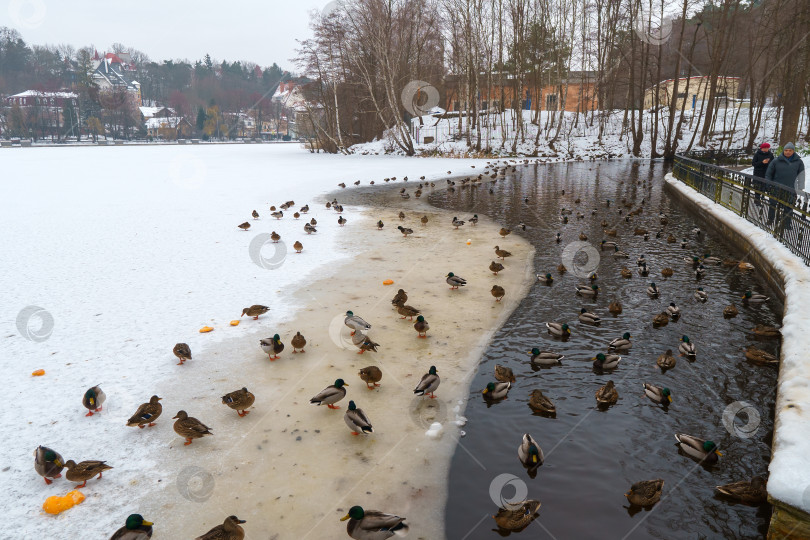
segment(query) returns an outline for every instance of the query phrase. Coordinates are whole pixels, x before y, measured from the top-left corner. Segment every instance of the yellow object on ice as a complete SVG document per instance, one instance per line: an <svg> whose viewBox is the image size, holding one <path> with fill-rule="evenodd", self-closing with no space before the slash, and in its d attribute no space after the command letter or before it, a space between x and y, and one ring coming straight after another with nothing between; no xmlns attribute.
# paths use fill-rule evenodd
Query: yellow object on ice
<svg viewBox="0 0 810 540"><path fill-rule="evenodd" d="M213 327L205 326L198 331L201 333L205 333L213 331L214 329Z"/></svg>
<svg viewBox="0 0 810 540"><path fill-rule="evenodd" d="M387 279L388 280L384 280L383 283L385 285L391 285L395 282L393 280Z"/></svg>
<svg viewBox="0 0 810 540"><path fill-rule="evenodd" d="M45 370L43 369L38 369L31 373L32 376L41 376L45 375Z"/></svg>
<svg viewBox="0 0 810 540"><path fill-rule="evenodd" d="M230 320L230 325L233 326L238 326L240 321L238 320L232 320L231 322Z"/></svg>
<svg viewBox="0 0 810 540"><path fill-rule="evenodd" d="M43 510L48 513L56 515L84 501L85 497L81 491L77 490L73 490L64 496L52 496L48 497L43 505Z"/></svg>

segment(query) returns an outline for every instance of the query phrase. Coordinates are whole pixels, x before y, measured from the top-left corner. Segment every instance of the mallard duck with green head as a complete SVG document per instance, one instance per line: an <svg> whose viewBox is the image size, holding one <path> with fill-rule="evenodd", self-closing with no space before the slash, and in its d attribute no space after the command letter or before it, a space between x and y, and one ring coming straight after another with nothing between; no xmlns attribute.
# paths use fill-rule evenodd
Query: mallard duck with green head
<svg viewBox="0 0 810 540"><path fill-rule="evenodd" d="M413 392L417 395L422 396L428 395L431 399L435 398L434 392L440 386L440 379L435 366L431 366L427 374L423 375Z"/></svg>
<svg viewBox="0 0 810 540"><path fill-rule="evenodd" d="M506 398L509 390L511 387L511 382L489 382L482 391L484 398L488 400L498 400Z"/></svg>
<svg viewBox="0 0 810 540"><path fill-rule="evenodd" d="M553 282L553 278L552 274L548 273L547 273L543 275L539 274L537 276L538 280L546 285L551 285Z"/></svg>
<svg viewBox="0 0 810 540"><path fill-rule="evenodd" d="M670 303L666 310L668 314L672 319L673 321L679 318L681 313L680 309L674 302L670 302Z"/></svg>
<svg viewBox="0 0 810 540"><path fill-rule="evenodd" d="M427 338L426 333L430 328L428 323L422 315L418 315L416 321L413 325L418 334L417 338Z"/></svg>
<svg viewBox="0 0 810 540"><path fill-rule="evenodd" d="M541 447L529 433L525 433L518 448L518 456L521 463L529 470L530 474L537 471L537 469L544 463L544 454Z"/></svg>
<svg viewBox="0 0 810 540"><path fill-rule="evenodd" d="M38 446L34 453L35 457L35 469L38 474L43 477L46 484L51 484L53 478L60 478L64 465L64 461L61 455L50 448L42 446Z"/></svg>
<svg viewBox="0 0 810 540"><path fill-rule="evenodd" d="M102 411L102 406L106 399L106 394L101 390L100 386L96 385L87 390L84 394L82 400L82 405L90 411L84 416L93 416L94 413Z"/></svg>
<svg viewBox="0 0 810 540"><path fill-rule="evenodd" d="M699 302L706 302L708 299L708 295L706 291L701 287L698 287L694 294L694 299Z"/></svg>
<svg viewBox="0 0 810 540"><path fill-rule="evenodd" d="M560 364L562 359L564 359L564 355L550 351L542 351L536 347L527 353L531 356L531 362L533 365L544 366L550 366Z"/></svg>
<svg viewBox="0 0 810 540"><path fill-rule="evenodd" d="M96 479L101 479L104 471L114 468L107 465L105 461L93 460L89 460L83 461L77 464L73 460L69 460L64 464L66 469L65 478L70 481L83 483L75 487L76 489L86 487L86 481L98 475Z"/></svg>
<svg viewBox="0 0 810 540"><path fill-rule="evenodd" d="M354 335L356 331L360 331L365 332L371 329L371 325L364 320L360 317L355 315L352 311L347 311L344 320L344 324L352 330L351 335Z"/></svg>
<svg viewBox="0 0 810 540"><path fill-rule="evenodd" d="M661 496L664 483L663 479L656 479L654 480L642 481L634 483L625 495L631 505L645 507L650 507L660 501Z"/></svg>
<svg viewBox="0 0 810 540"><path fill-rule="evenodd" d="M174 431L179 435L187 440L183 445L188 445L192 444L193 439L201 438L207 435L214 435L207 426L197 419L188 415L186 411L181 410L172 418L176 420L173 426Z"/></svg>
<svg viewBox="0 0 810 540"><path fill-rule="evenodd" d="M396 536L406 536L409 528L405 522L406 518L374 510L365 510L360 506L353 506L341 521L349 520L347 526L347 532L350 537L356 540L384 540Z"/></svg>
<svg viewBox="0 0 810 540"><path fill-rule="evenodd" d="M665 387L661 387L648 383L643 383L643 387L646 397L647 397L656 404L667 405L672 402L672 397L670 389Z"/></svg>
<svg viewBox="0 0 810 540"><path fill-rule="evenodd" d="M446 283L451 286L450 289L458 289L463 286L467 285L467 281L463 278L459 276L456 276L453 272L449 272L446 276Z"/></svg>
<svg viewBox="0 0 810 540"><path fill-rule="evenodd" d="M740 481L715 487L719 493L735 501L741 502L746 504L755 505L763 504L767 502L767 489L766 480L759 476L755 476L749 481Z"/></svg>
<svg viewBox="0 0 810 540"><path fill-rule="evenodd" d="M153 523L145 520L140 514L130 514L125 521L125 525L118 529L110 538L110 540L145 540L151 538L153 533Z"/></svg>
<svg viewBox="0 0 810 540"><path fill-rule="evenodd" d="M706 440L686 434L675 434L675 437L681 450L691 457L696 459L701 462L709 464L717 462L722 455L719 451L717 446L712 440Z"/></svg>
<svg viewBox="0 0 810 540"><path fill-rule="evenodd" d="M134 414L129 419L126 425L132 427L136 426L142 429L147 425L151 427L155 425L155 422L162 413L162 405L158 402L162 399L156 395L152 395L149 402L141 404Z"/></svg>
<svg viewBox="0 0 810 540"><path fill-rule="evenodd" d="M223 523L213 528L203 535L196 538L195 540L244 540L245 536L245 532L241 524L245 524L246 520L239 519L236 515L231 515L225 519Z"/></svg>
<svg viewBox="0 0 810 540"><path fill-rule="evenodd" d="M621 356L614 354L610 354L598 353L593 359L593 368L599 370L611 370L617 367L621 360Z"/></svg>
<svg viewBox="0 0 810 540"><path fill-rule="evenodd" d="M608 349L612 351L628 351L632 348L631 335L629 332L625 332L622 337L613 339L608 345Z"/></svg>
<svg viewBox="0 0 810 540"><path fill-rule="evenodd" d="M766 302L770 299L768 296L761 294L755 294L750 290L746 290L742 298L742 302L747 305L758 305Z"/></svg>
<svg viewBox="0 0 810 540"><path fill-rule="evenodd" d="M364 411L357 407L354 401L350 400L346 411L344 415L344 421L351 431L353 435L368 434L373 433L373 427Z"/></svg>
<svg viewBox="0 0 810 540"><path fill-rule="evenodd" d="M280 336L276 334L271 338L260 339L260 346L265 353L269 355L269 360L274 361L278 359L280 354L284 349L284 344L280 340Z"/></svg>
<svg viewBox="0 0 810 540"><path fill-rule="evenodd" d="M250 411L246 410L251 407L255 400L255 396L244 387L240 389L222 396L222 403L227 405L230 408L236 411L240 417L245 417Z"/></svg>
<svg viewBox="0 0 810 540"><path fill-rule="evenodd" d="M597 325L601 323L601 318L593 312L589 312L586 308L582 308L578 317L580 322L586 324Z"/></svg>
<svg viewBox="0 0 810 540"><path fill-rule="evenodd" d="M586 297L596 297L600 289L598 285L594 284L592 285L580 284L576 286L576 294Z"/></svg>
<svg viewBox="0 0 810 540"><path fill-rule="evenodd" d="M615 245L613 254L612 254L614 258L625 258L625 259L629 258L629 254L619 249L617 245L616 247Z"/></svg>
<svg viewBox="0 0 810 540"><path fill-rule="evenodd" d="M348 384L344 382L344 380L339 378L335 380L334 384L328 386L312 398L310 399L310 403L318 406L326 404L329 409L338 409L341 407L334 405L334 404L343 399L346 395L346 387Z"/></svg>
<svg viewBox="0 0 810 540"><path fill-rule="evenodd" d="M696 358L696 347L687 335L681 337L681 342L679 346L679 351L681 355L693 360Z"/></svg>
<svg viewBox="0 0 810 540"><path fill-rule="evenodd" d="M660 290L654 282L651 282L647 289L647 293L649 297L654 298L658 298L660 294Z"/></svg>
<svg viewBox="0 0 810 540"><path fill-rule="evenodd" d="M570 336L571 332L569 327L567 323L551 322L547 322L546 325L548 332L549 333L556 337L566 338Z"/></svg>

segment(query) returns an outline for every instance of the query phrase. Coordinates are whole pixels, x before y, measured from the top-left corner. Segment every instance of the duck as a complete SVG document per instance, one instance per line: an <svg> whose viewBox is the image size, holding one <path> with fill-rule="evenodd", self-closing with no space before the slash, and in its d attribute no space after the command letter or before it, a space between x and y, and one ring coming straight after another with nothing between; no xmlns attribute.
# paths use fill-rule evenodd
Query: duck
<svg viewBox="0 0 810 540"><path fill-rule="evenodd" d="M338 409L341 407L334 405L334 404L343 399L346 395L346 387L348 385L343 379L339 378L335 380L334 384L328 386L312 398L310 399L310 403L318 406L326 404L329 409Z"/></svg>
<svg viewBox="0 0 810 540"><path fill-rule="evenodd" d="M272 211L271 216L277 219L281 219L283 216L283 211L279 210L280 211L273 212Z"/></svg>
<svg viewBox="0 0 810 540"><path fill-rule="evenodd" d="M509 235L512 231L509 229L505 228L501 228L499 232L499 234L503 237L505 237Z"/></svg>
<svg viewBox="0 0 810 540"><path fill-rule="evenodd" d="M701 263L695 270L695 275L698 280L704 276L705 270L704 266Z"/></svg>
<svg viewBox="0 0 810 540"><path fill-rule="evenodd" d="M704 265L705 264L715 265L717 266L721 265L723 261L719 258L717 257L711 256L707 253L705 253L702 261Z"/></svg>
<svg viewBox="0 0 810 540"><path fill-rule="evenodd" d="M451 286L451 289L458 289L461 287L466 285L467 283L465 279L459 276L456 276L453 272L449 272L446 276L446 283Z"/></svg>
<svg viewBox="0 0 810 540"><path fill-rule="evenodd" d="M50 485L54 478L60 478L64 465L64 461L61 455L57 452L48 447L39 445L34 453L35 458L34 466L37 473L42 476L46 484Z"/></svg>
<svg viewBox="0 0 810 540"><path fill-rule="evenodd" d="M373 432L373 428L371 423L367 416L362 409L356 407L355 401L350 400L346 411L344 415L344 421L351 431L353 435L366 435Z"/></svg>
<svg viewBox="0 0 810 540"><path fill-rule="evenodd" d="M737 266L739 270L744 271L754 270L755 268L753 264L746 262L742 261L740 262L739 262Z"/></svg>
<svg viewBox="0 0 810 540"><path fill-rule="evenodd" d="M457 229L465 224L466 223L462 220L458 220L458 218L454 216L451 223L453 227L457 230Z"/></svg>
<svg viewBox="0 0 810 540"><path fill-rule="evenodd" d="M429 221L429 219L427 215L423 215L423 216L420 220L422 226L426 226Z"/></svg>
<svg viewBox="0 0 810 540"><path fill-rule="evenodd" d="M540 349L535 347L530 351L527 354L531 356L531 362L533 365L546 366L561 364L561 361L565 356L561 354L549 351L540 351Z"/></svg>
<svg viewBox="0 0 810 540"><path fill-rule="evenodd" d="M409 529L405 518L375 510L365 510L360 506L353 506L341 521L349 520L347 527L347 532L350 537L356 540L383 540L395 536L405 536Z"/></svg>
<svg viewBox="0 0 810 540"><path fill-rule="evenodd" d="M700 302L706 302L708 299L708 295L704 290L702 287L698 287L694 294L694 299Z"/></svg>
<svg viewBox="0 0 810 540"><path fill-rule="evenodd" d="M308 234L317 233L317 229L310 223L305 223L304 228L305 232Z"/></svg>
<svg viewBox="0 0 810 540"><path fill-rule="evenodd" d="M582 231L579 235L579 240L584 242L588 240L587 234L586 236Z"/></svg>
<svg viewBox="0 0 810 540"><path fill-rule="evenodd" d="M403 211L400 211L398 215L398 218L402 221L407 217Z"/></svg>
<svg viewBox="0 0 810 540"><path fill-rule="evenodd" d="M648 230L644 228L635 228L634 231L634 235L641 236L646 235L648 234Z"/></svg>
<svg viewBox="0 0 810 540"><path fill-rule="evenodd" d="M359 350L358 354L362 354L367 351L377 352L377 347L379 347L379 344L371 340L367 335L360 331L358 331L352 335L352 342Z"/></svg>
<svg viewBox="0 0 810 540"><path fill-rule="evenodd" d="M601 242L601 248L602 250L611 249L616 250L614 249L618 247L616 242L611 241L607 241L603 239Z"/></svg>
<svg viewBox="0 0 810 540"><path fill-rule="evenodd" d="M500 271L504 270L504 266L502 264L495 261L492 261L489 267L489 270L493 272L494 275L497 275Z"/></svg>
<svg viewBox="0 0 810 540"><path fill-rule="evenodd" d="M631 335L629 332L625 332L621 337L613 339L608 345L608 350L617 351L628 351L632 348Z"/></svg>
<svg viewBox="0 0 810 540"><path fill-rule="evenodd" d="M413 234L413 230L409 228L404 227L400 225L396 228L403 234L403 236L407 238L410 234Z"/></svg>
<svg viewBox="0 0 810 540"><path fill-rule="evenodd" d="M611 237L616 237L617 235L617 230L615 229L604 229L604 234Z"/></svg>
<svg viewBox="0 0 810 540"><path fill-rule="evenodd" d="M516 531L524 529L534 520L541 505L540 501L529 499L523 501L510 503L504 507L499 508L498 512L493 517L497 526L501 529L509 531Z"/></svg>
<svg viewBox="0 0 810 540"><path fill-rule="evenodd" d="M404 319L409 317L412 322L413 318L421 313L420 310L411 306L400 303L397 307L397 311L399 315L401 315L400 319Z"/></svg>
<svg viewBox="0 0 810 540"><path fill-rule="evenodd" d="M482 391L484 398L490 400L498 400L506 397L511 386L511 382L489 382Z"/></svg>
<svg viewBox="0 0 810 540"><path fill-rule="evenodd" d="M764 325L758 325L751 330L753 334L759 337L764 338L781 338L781 331L775 327Z"/></svg>
<svg viewBox="0 0 810 540"><path fill-rule="evenodd" d="M280 340L280 336L276 334L271 338L260 339L260 345L263 351L269 355L269 360L274 361L278 359L280 354L284 349L284 344Z"/></svg>
<svg viewBox="0 0 810 540"><path fill-rule="evenodd" d="M597 325L601 323L601 318L594 313L588 311L584 308L582 308L579 315L579 319L581 323Z"/></svg>
<svg viewBox="0 0 810 540"><path fill-rule="evenodd" d="M281 236L277 233L274 231L271 232L271 237L272 243L277 243L281 240Z"/></svg>
<svg viewBox="0 0 810 540"><path fill-rule="evenodd" d="M566 272L567 270L567 268L562 263L557 266L557 271L561 274Z"/></svg>
<svg viewBox="0 0 810 540"><path fill-rule="evenodd" d="M300 241L295 241L295 242L293 245L294 249L296 253L301 253L303 249L304 246L303 245Z"/></svg>
<svg viewBox="0 0 810 540"><path fill-rule="evenodd" d="M213 435L208 427L197 419L193 417L189 417L185 410L180 410L173 419L177 420L173 426L174 431L179 435L187 440L183 445L188 445L192 444L193 439L200 438L206 435Z"/></svg>
<svg viewBox="0 0 810 540"><path fill-rule="evenodd" d="M533 389L530 395L529 406L533 411L541 413L554 414L556 413L556 408L553 402L546 396L543 393L540 389Z"/></svg>
<svg viewBox="0 0 810 540"><path fill-rule="evenodd" d="M382 220L378 220L377 225L376 223L377 229L378 230L382 230L384 227L384 223Z"/></svg>
<svg viewBox="0 0 810 540"><path fill-rule="evenodd" d="M671 277L675 274L674 273L673 269L669 267L664 267L661 272L663 277Z"/></svg>
<svg viewBox="0 0 810 540"><path fill-rule="evenodd" d="M676 237L674 235L670 234L667 238L667 243L676 243L677 241Z"/></svg>
<svg viewBox="0 0 810 540"><path fill-rule="evenodd" d="M677 360L672 354L672 350L668 349L664 354L662 354L658 357L656 362L659 367L663 370L671 369L675 367Z"/></svg>
<svg viewBox="0 0 810 540"><path fill-rule="evenodd" d="M557 232L556 235L555 239L556 243L560 243L561 241L561 233Z"/></svg>
<svg viewBox="0 0 810 540"><path fill-rule="evenodd" d="M683 239L680 245L680 246L682 249L686 249L688 245L688 243L686 239Z"/></svg>
<svg viewBox="0 0 810 540"><path fill-rule="evenodd" d="M754 305L761 304L768 301L770 298L762 294L754 294L751 290L747 290L742 297L742 302L747 305Z"/></svg>
<svg viewBox="0 0 810 540"><path fill-rule="evenodd" d="M696 358L696 349L695 345L691 342L688 336L685 335L681 337L681 342L679 346L679 351L681 355L693 360Z"/></svg>
<svg viewBox="0 0 810 540"><path fill-rule="evenodd" d="M654 282L651 282L647 289L647 294L652 298L656 298L659 296L660 292L658 288Z"/></svg>
<svg viewBox="0 0 810 540"><path fill-rule="evenodd" d="M224 520L223 524L216 526L206 533L196 538L195 540L243 540L245 537L244 529L240 526L247 521L240 519L237 516L231 515Z"/></svg>
<svg viewBox="0 0 810 540"><path fill-rule="evenodd" d="M152 529L153 523L145 520L140 514L132 514L127 517L124 525L113 533L109 540L146 540L152 537L153 530Z"/></svg>
<svg viewBox="0 0 810 540"><path fill-rule="evenodd" d="M177 343L173 349L173 354L179 359L179 363L176 365L182 365L186 361L192 359L192 354L189 347L186 343Z"/></svg>
<svg viewBox="0 0 810 540"><path fill-rule="evenodd" d="M270 308L268 306L260 305L254 305L243 309L240 317L246 315L250 316L257 320L259 316L268 312Z"/></svg>
<svg viewBox="0 0 810 540"><path fill-rule="evenodd" d="M665 387L661 387L648 383L643 383L643 388L646 396L652 401L657 404L667 405L672 402L672 397L670 389Z"/></svg>
<svg viewBox="0 0 810 540"><path fill-rule="evenodd" d="M156 395L152 395L149 402L141 404L133 415L129 419L126 425L132 427L136 426L142 429L147 425L151 427L155 425L155 422L162 413L162 405L158 402L162 399Z"/></svg>
<svg viewBox="0 0 810 540"><path fill-rule="evenodd" d="M251 226L252 225L248 222L245 222L239 225L238 224L238 228L242 229L243 231L247 231Z"/></svg>
<svg viewBox="0 0 810 540"><path fill-rule="evenodd" d="M114 467L107 465L105 461L93 460L82 461L77 464L73 460L69 460L64 465L67 470L65 474L66 479L73 482L82 482L81 485L76 486L76 489L86 487L86 482L98 474L98 479L102 479L102 473Z"/></svg>
<svg viewBox="0 0 810 540"><path fill-rule="evenodd" d="M610 405L615 404L618 400L618 393L612 380L609 380L605 385L599 388L595 394L595 397L598 405Z"/></svg>
<svg viewBox="0 0 810 540"><path fill-rule="evenodd" d="M259 213L254 209L252 212L252 216L254 219L258 219L259 217Z"/></svg>
<svg viewBox="0 0 810 540"><path fill-rule="evenodd" d="M549 273L544 274L546 275L537 274L538 281L539 281L547 285L551 285L553 282L553 276Z"/></svg>
<svg viewBox="0 0 810 540"><path fill-rule="evenodd" d="M301 353L305 353L304 349L307 342L305 337L299 331L291 340L291 344L294 348L293 353L298 353L299 351L296 349L301 349L300 351Z"/></svg>
<svg viewBox="0 0 810 540"><path fill-rule="evenodd" d="M341 215L340 217L339 215L338 222L339 226L343 226L347 223L347 219L346 219Z"/></svg>
<svg viewBox="0 0 810 540"><path fill-rule="evenodd" d="M476 226L479 220L479 218L477 214L473 214L475 215L467 220L471 225Z"/></svg>
<svg viewBox="0 0 810 540"><path fill-rule="evenodd" d="M300 212L301 214L305 214L309 212L309 205L306 205L300 208Z"/></svg>
<svg viewBox="0 0 810 540"><path fill-rule="evenodd" d="M520 461L524 467L528 468L530 473L535 471L544 463L544 454L541 447L529 433L525 433L523 436L522 441L518 448L518 456Z"/></svg>
<svg viewBox="0 0 810 540"><path fill-rule="evenodd" d="M507 257L513 256L510 252L505 250L501 250L499 246L496 245L494 249L497 257L503 260Z"/></svg>
<svg viewBox="0 0 810 540"><path fill-rule="evenodd" d="M244 387L239 390L234 391L222 396L222 403L226 405L237 412L240 417L243 417L249 414L248 408L252 406L255 400L255 396Z"/></svg>
<svg viewBox="0 0 810 540"><path fill-rule="evenodd" d="M749 481L740 481L715 487L718 492L734 500L748 504L759 505L767 502L767 492L765 479L759 476L755 476Z"/></svg>
<svg viewBox="0 0 810 540"><path fill-rule="evenodd" d="M490 292L491 292L492 296L496 299L496 302L500 302L501 300L505 295L505 289L501 286L497 285L493 285L493 286Z"/></svg>
<svg viewBox="0 0 810 540"><path fill-rule="evenodd" d="M678 442L678 447L688 455L704 463L710 464L718 461L718 457L722 456L718 449L717 445L711 440L706 440L686 434L675 434L675 437Z"/></svg>
<svg viewBox="0 0 810 540"><path fill-rule="evenodd" d="M630 278L632 277L632 273L627 267L623 267L621 270L621 276L624 278Z"/></svg>
<svg viewBox="0 0 810 540"><path fill-rule="evenodd" d="M600 289L598 285L588 285L580 284L576 286L576 294L583 296L590 297L596 297Z"/></svg>
<svg viewBox="0 0 810 540"><path fill-rule="evenodd" d="M649 275L649 271L647 267L646 262L643 262L637 269L639 275L643 277L645 277Z"/></svg>
<svg viewBox="0 0 810 540"><path fill-rule="evenodd" d="M698 267L700 263L698 257L694 256L691 257L684 257L683 260L685 264L694 266L693 267L693 268L697 268Z"/></svg>
<svg viewBox="0 0 810 540"><path fill-rule="evenodd" d="M494 373L495 379L501 382L508 382L512 383L516 381L515 377L511 368L497 364L496 364Z"/></svg>
<svg viewBox="0 0 810 540"><path fill-rule="evenodd" d="M588 279L592 282L596 281L598 278L598 274L594 271L595 272L590 272L587 276Z"/></svg>
<svg viewBox="0 0 810 540"><path fill-rule="evenodd" d="M745 356L748 360L761 365L774 364L778 364L779 362L778 358L774 355L750 345L745 351Z"/></svg>
<svg viewBox="0 0 810 540"><path fill-rule="evenodd" d="M418 315L416 321L413 325L418 334L417 337L420 338L427 338L426 333L429 329L429 324L422 315Z"/></svg>
<svg viewBox="0 0 810 540"><path fill-rule="evenodd" d="M358 373L359 377L366 383L368 389L373 389L380 386L379 382L382 377L382 371L378 367L374 366L369 366L361 369Z"/></svg>
<svg viewBox="0 0 810 540"><path fill-rule="evenodd" d="M670 303L666 310L667 310L668 315L672 318L673 322L679 318L681 313L680 309L674 302L670 302Z"/></svg>
<svg viewBox="0 0 810 540"><path fill-rule="evenodd" d="M431 399L435 398L434 392L440 384L440 379L435 366L431 366L428 372L424 375L423 375L413 392L415 395L423 396L428 395Z"/></svg>
<svg viewBox="0 0 810 540"><path fill-rule="evenodd" d="M302 215L298 212L294 212L293 216L296 220L300 218L301 216Z"/></svg>
<svg viewBox="0 0 810 540"><path fill-rule="evenodd" d="M642 481L634 483L625 495L629 503L634 506L649 507L660 501L661 496L664 483L664 479L656 479L654 480Z"/></svg>
<svg viewBox="0 0 810 540"><path fill-rule="evenodd" d="M732 304L724 308L723 313L723 314L725 318L732 318L737 316L738 315L738 311L735 305L733 304Z"/></svg>
<svg viewBox="0 0 810 540"><path fill-rule="evenodd" d="M106 399L106 394L101 390L100 386L96 385L87 390L84 394L82 400L83 406L88 409L88 413L84 416L92 416L96 412L101 412L103 403Z"/></svg>
<svg viewBox="0 0 810 540"><path fill-rule="evenodd" d="M399 305L404 303L408 300L408 296L404 289L400 288L397 292L393 298L391 302L392 306L396 309Z"/></svg>
<svg viewBox="0 0 810 540"><path fill-rule="evenodd" d="M621 356L614 354L610 354L598 353L593 359L593 368L599 370L609 370L613 369L617 367L621 360Z"/></svg>
<svg viewBox="0 0 810 540"><path fill-rule="evenodd" d="M647 265L646 264L646 259L644 253L637 258L637 266Z"/></svg>
<svg viewBox="0 0 810 540"><path fill-rule="evenodd" d="M354 335L356 331L365 331L369 330L373 327L360 317L355 315L352 311L347 311L344 320L344 325L351 329L352 331L351 335Z"/></svg>
<svg viewBox="0 0 810 540"><path fill-rule="evenodd" d="M626 252L622 251L616 246L614 249L613 257L616 258L629 258L629 256Z"/></svg>

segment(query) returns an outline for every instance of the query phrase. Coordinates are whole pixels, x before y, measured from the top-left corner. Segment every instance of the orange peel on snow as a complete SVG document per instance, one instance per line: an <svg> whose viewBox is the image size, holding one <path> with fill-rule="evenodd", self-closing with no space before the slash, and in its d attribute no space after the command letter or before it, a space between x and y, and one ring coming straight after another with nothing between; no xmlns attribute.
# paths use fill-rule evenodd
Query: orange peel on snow
<svg viewBox="0 0 810 540"><path fill-rule="evenodd" d="M395 282L393 280L389 279L383 281L383 285L391 285Z"/></svg>
<svg viewBox="0 0 810 540"><path fill-rule="evenodd" d="M238 326L240 321L238 320L232 320L231 322L230 320L230 325L233 326Z"/></svg>
<svg viewBox="0 0 810 540"><path fill-rule="evenodd" d="M36 377L45 375L45 370L43 369L38 369L33 372L32 373L31 375Z"/></svg>
<svg viewBox="0 0 810 540"><path fill-rule="evenodd" d="M206 333L210 332L214 330L214 328L209 326L205 326L198 331L201 333Z"/></svg>
<svg viewBox="0 0 810 540"><path fill-rule="evenodd" d="M63 496L51 496L47 498L43 505L43 510L50 514L56 515L78 504L82 503L85 499L84 494L78 490L74 490Z"/></svg>

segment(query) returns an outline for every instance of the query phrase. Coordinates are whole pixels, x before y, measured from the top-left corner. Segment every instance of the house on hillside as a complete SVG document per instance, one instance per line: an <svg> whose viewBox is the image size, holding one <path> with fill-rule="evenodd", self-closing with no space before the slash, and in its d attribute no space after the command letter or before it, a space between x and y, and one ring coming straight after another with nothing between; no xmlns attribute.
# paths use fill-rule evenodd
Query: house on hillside
<svg viewBox="0 0 810 540"><path fill-rule="evenodd" d="M5 121L5 136L44 138L48 137L60 139L64 137L78 135L79 124L78 94L69 91L47 92L35 90L27 90L23 92L3 98L3 114Z"/></svg>
<svg viewBox="0 0 810 540"><path fill-rule="evenodd" d="M154 117L146 120L145 125L148 137L161 140L175 140L181 138L187 138L191 136L193 128L190 122L181 117L172 116L174 117Z"/></svg>
<svg viewBox="0 0 810 540"><path fill-rule="evenodd" d="M543 80L533 81L531 75L527 76L519 92L513 75L498 73L491 76L492 83L489 88L485 88L489 75L483 74L478 78L482 88L475 99L478 111L501 111L509 109L555 111L584 112L598 109L599 105L596 93L597 72L587 71L570 71L566 77L553 84ZM463 98L463 89L459 88L461 80L458 76L450 75L445 80L445 107L449 112L466 111L472 109L472 104Z"/></svg>
<svg viewBox="0 0 810 540"><path fill-rule="evenodd" d="M677 82L677 108L685 110L699 109L703 100L708 97L710 77L706 76L696 76L687 78L669 79L647 89L644 95L644 109L650 109L656 107L669 107ZM716 83L715 99L719 107L727 107L730 101L735 101L739 94L740 77L717 76Z"/></svg>
<svg viewBox="0 0 810 540"><path fill-rule="evenodd" d="M142 105L140 85L134 78L136 68L129 55L125 53L107 53L101 58L96 51L90 75L91 79L98 87L102 95L107 94L126 92L136 106Z"/></svg>
<svg viewBox="0 0 810 540"><path fill-rule="evenodd" d="M153 118L166 118L176 116L176 112L173 108L158 106L142 106L138 108L143 122Z"/></svg>

